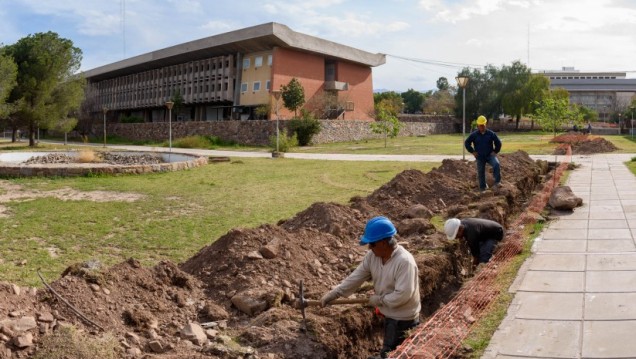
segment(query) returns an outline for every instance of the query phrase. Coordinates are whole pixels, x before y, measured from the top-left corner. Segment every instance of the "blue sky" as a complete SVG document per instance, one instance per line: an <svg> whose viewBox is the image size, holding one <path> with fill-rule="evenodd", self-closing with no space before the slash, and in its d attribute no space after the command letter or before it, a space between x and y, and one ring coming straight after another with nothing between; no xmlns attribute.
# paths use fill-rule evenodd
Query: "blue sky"
<svg viewBox="0 0 636 359"><path fill-rule="evenodd" d="M292 30L316 36L371 52L387 54L387 63L374 69L374 88L404 91L410 88L421 90L434 89L438 77L445 76L452 85L457 72L464 66L504 65L519 60L534 69L549 70L571 65L582 71L628 71L628 77L635 77L636 72L636 1L631 0L309 0L58 0L0 0L0 44L10 44L27 35L39 32L53 31L70 40L83 51L82 71L134 56L181 43L241 28L274 21L289 26Z"/></svg>

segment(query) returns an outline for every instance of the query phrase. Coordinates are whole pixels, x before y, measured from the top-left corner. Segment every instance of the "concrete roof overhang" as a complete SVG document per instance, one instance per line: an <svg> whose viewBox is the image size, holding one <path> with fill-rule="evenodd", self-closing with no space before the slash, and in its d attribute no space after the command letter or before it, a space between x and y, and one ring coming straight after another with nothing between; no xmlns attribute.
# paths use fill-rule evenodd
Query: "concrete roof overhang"
<svg viewBox="0 0 636 359"><path fill-rule="evenodd" d="M551 80L550 87L553 88L561 87L571 92L591 91L631 92L636 92L636 79L584 79L556 79Z"/></svg>
<svg viewBox="0 0 636 359"><path fill-rule="evenodd" d="M312 36L296 32L284 25L272 22L184 43L126 59L86 71L83 76L93 81L98 81L178 64L185 63L202 59L239 53L249 53L270 50L275 47L291 48L301 51L323 55L328 58L339 59L372 67L386 63L386 56L382 54L375 54Z"/></svg>

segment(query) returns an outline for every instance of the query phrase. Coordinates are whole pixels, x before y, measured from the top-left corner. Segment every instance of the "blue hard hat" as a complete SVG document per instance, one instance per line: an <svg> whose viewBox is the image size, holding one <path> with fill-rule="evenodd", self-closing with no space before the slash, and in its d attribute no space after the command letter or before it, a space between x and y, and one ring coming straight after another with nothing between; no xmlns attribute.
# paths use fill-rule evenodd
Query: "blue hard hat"
<svg viewBox="0 0 636 359"><path fill-rule="evenodd" d="M360 240L360 245L364 245L376 242L391 237L397 233L396 229L392 222L387 218L383 216L379 216L373 218L368 221L365 227L364 233Z"/></svg>

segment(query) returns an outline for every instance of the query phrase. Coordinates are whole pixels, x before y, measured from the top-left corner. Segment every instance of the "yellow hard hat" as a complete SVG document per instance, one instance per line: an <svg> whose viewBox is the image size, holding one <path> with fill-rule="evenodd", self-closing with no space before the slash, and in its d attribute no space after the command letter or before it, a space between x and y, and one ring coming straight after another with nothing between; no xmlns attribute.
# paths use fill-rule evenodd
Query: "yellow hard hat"
<svg viewBox="0 0 636 359"><path fill-rule="evenodd" d="M487 120L485 116L482 115L478 117L476 122L478 126L479 125L485 125L487 122Z"/></svg>

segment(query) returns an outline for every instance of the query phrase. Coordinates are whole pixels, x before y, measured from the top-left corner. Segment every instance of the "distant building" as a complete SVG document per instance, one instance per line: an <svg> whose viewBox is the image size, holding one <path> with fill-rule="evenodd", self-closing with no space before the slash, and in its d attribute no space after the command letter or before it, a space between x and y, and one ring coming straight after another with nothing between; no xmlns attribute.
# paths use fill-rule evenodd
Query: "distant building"
<svg viewBox="0 0 636 359"><path fill-rule="evenodd" d="M636 94L636 79L626 79L626 72L581 72L573 67L563 67L562 70L550 71L541 71L538 73L550 78L550 88L565 88L570 94L570 102L582 105L592 109L598 112L600 120L607 120L612 113L623 111L628 107L632 99Z"/></svg>
<svg viewBox="0 0 636 359"><path fill-rule="evenodd" d="M229 119L255 119L263 116L274 118L277 103L272 92L296 77L304 87L307 107L317 110L319 117L359 120L369 120L373 109L372 67L386 63L385 55L372 53L293 31L283 24L267 23L185 43L127 59L84 72L88 83L86 102L96 118L100 118L103 108L108 109L108 119L124 116L142 117L146 122L167 121L165 104L178 92L183 99L183 106L173 109L173 118L179 120L209 121ZM278 101L280 118L290 118L293 114L284 109L282 98Z"/></svg>

